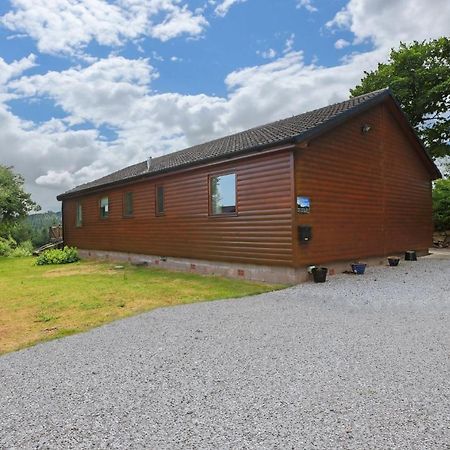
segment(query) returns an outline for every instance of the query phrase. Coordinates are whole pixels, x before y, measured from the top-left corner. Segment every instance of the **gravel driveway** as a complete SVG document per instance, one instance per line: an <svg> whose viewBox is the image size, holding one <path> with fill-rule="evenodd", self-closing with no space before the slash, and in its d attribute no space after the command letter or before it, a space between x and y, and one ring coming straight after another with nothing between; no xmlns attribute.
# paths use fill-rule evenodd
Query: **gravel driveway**
<svg viewBox="0 0 450 450"><path fill-rule="evenodd" d="M324 285L305 284L282 291L241 299L167 308L116 322L89 332L0 357L0 449L128 448L133 449L200 448L229 449L254 448L339 448L372 449L377 448L450 449L450 256L434 256L403 263L397 268L370 268L365 276L338 275Z"/></svg>

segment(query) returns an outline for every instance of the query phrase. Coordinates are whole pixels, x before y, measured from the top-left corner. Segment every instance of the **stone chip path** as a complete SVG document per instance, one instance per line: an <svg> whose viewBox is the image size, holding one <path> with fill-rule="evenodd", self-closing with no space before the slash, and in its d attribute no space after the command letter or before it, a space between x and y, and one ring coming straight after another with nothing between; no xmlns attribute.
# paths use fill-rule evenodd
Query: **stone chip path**
<svg viewBox="0 0 450 450"><path fill-rule="evenodd" d="M337 275L324 285L309 283L280 291L242 299L220 301L162 309L113 323L91 331L0 357L0 449L378 449L450 449L450 255L443 252L414 262L402 262L398 268L369 267L365 276Z"/></svg>

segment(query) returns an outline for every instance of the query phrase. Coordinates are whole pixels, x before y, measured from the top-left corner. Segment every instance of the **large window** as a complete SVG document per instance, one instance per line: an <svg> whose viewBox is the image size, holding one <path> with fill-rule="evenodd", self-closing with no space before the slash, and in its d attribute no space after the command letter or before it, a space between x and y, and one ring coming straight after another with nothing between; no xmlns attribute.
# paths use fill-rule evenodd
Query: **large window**
<svg viewBox="0 0 450 450"><path fill-rule="evenodd" d="M165 203L164 186L159 185L161 186L156 186L156 215L163 215L165 211Z"/></svg>
<svg viewBox="0 0 450 450"><path fill-rule="evenodd" d="M210 210L212 215L231 214L236 213L236 174L232 173L231 174L212 176L210 178Z"/></svg>
<svg viewBox="0 0 450 450"><path fill-rule="evenodd" d="M82 205L81 203L77 203L76 206L76 227L81 227L82 225Z"/></svg>
<svg viewBox="0 0 450 450"><path fill-rule="evenodd" d="M123 216L125 217L129 217L133 216L133 194L132 192L128 192L124 194L123 201Z"/></svg>
<svg viewBox="0 0 450 450"><path fill-rule="evenodd" d="M109 217L109 199L108 197L104 197L100 199L100 217L104 219Z"/></svg>

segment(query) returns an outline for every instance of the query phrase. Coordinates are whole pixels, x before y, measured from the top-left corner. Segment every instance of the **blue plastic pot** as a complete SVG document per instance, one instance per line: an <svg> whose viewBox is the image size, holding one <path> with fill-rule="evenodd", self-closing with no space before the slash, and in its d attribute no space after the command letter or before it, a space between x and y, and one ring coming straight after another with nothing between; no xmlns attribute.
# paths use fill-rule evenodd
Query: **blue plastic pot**
<svg viewBox="0 0 450 450"><path fill-rule="evenodd" d="M365 273L365 271L367 264L363 263L353 263L352 265L351 263L352 272L358 275L361 275Z"/></svg>

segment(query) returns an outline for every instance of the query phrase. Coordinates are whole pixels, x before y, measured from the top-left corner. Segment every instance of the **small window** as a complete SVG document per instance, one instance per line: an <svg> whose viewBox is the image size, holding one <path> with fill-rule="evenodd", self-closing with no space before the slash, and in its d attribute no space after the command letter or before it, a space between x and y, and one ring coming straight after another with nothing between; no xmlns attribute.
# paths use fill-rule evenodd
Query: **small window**
<svg viewBox="0 0 450 450"><path fill-rule="evenodd" d="M128 192L124 194L123 205L123 213L124 217L129 217L133 216L133 194L132 192Z"/></svg>
<svg viewBox="0 0 450 450"><path fill-rule="evenodd" d="M230 214L236 213L236 175L235 173L210 177L210 199L211 215Z"/></svg>
<svg viewBox="0 0 450 450"><path fill-rule="evenodd" d="M164 186L157 186L156 189L156 214L159 215L163 215L165 211L164 192Z"/></svg>
<svg viewBox="0 0 450 450"><path fill-rule="evenodd" d="M82 225L82 205L81 203L77 203L76 208L76 227L81 227Z"/></svg>
<svg viewBox="0 0 450 450"><path fill-rule="evenodd" d="M107 197L102 197L100 201L100 217L103 218L108 218L109 214L109 198Z"/></svg>
<svg viewBox="0 0 450 450"><path fill-rule="evenodd" d="M308 197L301 196L297 196L297 212L301 214L309 214L310 212L310 198Z"/></svg>

